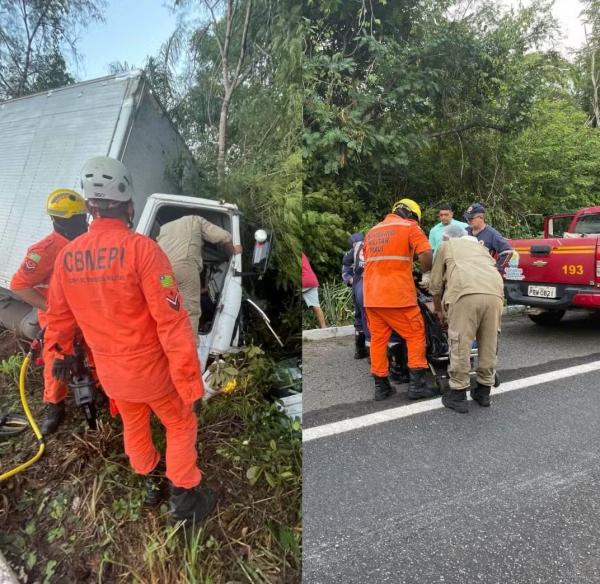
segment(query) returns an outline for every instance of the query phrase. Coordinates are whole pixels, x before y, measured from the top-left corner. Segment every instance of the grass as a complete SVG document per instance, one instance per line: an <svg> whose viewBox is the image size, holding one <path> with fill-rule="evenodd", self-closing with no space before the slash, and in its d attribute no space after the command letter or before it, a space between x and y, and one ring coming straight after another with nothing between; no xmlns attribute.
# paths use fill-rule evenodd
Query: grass
<svg viewBox="0 0 600 584"><path fill-rule="evenodd" d="M263 395L271 369L262 353L236 355L229 364L236 368L237 387L230 395L215 397L205 404L199 415L199 460L207 484L219 492L218 511L200 528L193 529L167 523L167 504L152 510L143 508L142 479L130 470L123 448L120 422L102 411L96 432L88 430L82 415L70 402L67 406L69 417L59 431L48 439L46 454L34 466L0 486L0 547L22 582L59 583L213 584L238 583L296 583L301 581L301 427L284 416ZM36 450L33 435L28 432L13 440L0 443L0 466L4 470L30 456ZM0 374L0 411L20 411L16 384L11 370ZM41 414L41 369L33 367L28 376L28 397L37 420ZM158 443L165 442L158 424L154 429Z"/></svg>
<svg viewBox="0 0 600 584"><path fill-rule="evenodd" d="M352 324L354 321L354 305L351 286L350 288L342 282L331 281L325 283L319 287L319 298L321 307L324 313L327 326L340 326ZM305 307L303 315L303 329L310 329L319 327L317 321L312 310Z"/></svg>

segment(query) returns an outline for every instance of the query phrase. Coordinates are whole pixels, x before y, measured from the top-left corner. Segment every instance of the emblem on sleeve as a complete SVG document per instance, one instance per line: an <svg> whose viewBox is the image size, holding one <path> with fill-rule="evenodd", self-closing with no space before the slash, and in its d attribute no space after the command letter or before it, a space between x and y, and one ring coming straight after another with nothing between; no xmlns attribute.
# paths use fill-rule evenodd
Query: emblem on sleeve
<svg viewBox="0 0 600 584"><path fill-rule="evenodd" d="M32 252L28 254L27 259L37 264L41 260L41 256L37 253L36 252Z"/></svg>
<svg viewBox="0 0 600 584"><path fill-rule="evenodd" d="M32 272L36 270L38 264L28 258L26 258L24 262L22 268L23 266L24 271L28 272Z"/></svg>
<svg viewBox="0 0 600 584"><path fill-rule="evenodd" d="M173 295L167 296L166 300L170 307L176 311L179 311L180 307L180 303L179 294L175 294Z"/></svg>
<svg viewBox="0 0 600 584"><path fill-rule="evenodd" d="M169 274L164 274L160 276L160 285L164 288L169 288L173 286L174 282L174 281L173 277Z"/></svg>

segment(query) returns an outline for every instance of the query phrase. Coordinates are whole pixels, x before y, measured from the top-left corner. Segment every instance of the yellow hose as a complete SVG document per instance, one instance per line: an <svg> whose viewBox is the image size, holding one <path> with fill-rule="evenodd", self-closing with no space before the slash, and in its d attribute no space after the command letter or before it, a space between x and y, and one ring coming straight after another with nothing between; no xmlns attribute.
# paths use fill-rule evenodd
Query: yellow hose
<svg viewBox="0 0 600 584"><path fill-rule="evenodd" d="M45 449L45 445L43 437L34 419L29 407L26 396L25 385L25 378L31 359L31 352L26 355L21 367L19 379L19 386L21 402L28 421L37 439L39 446L37 453L31 459L0 475L0 481L5 480L23 471L37 461L42 455Z"/></svg>

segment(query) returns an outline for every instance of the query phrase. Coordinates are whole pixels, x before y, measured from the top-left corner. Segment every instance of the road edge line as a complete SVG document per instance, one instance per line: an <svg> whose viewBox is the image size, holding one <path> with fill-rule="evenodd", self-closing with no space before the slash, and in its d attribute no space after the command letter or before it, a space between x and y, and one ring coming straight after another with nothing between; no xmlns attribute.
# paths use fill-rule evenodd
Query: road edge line
<svg viewBox="0 0 600 584"><path fill-rule="evenodd" d="M436 398L384 410L360 416L309 428L303 429L303 443L360 429L412 416L417 414L436 410L444 407L440 398ZM491 392L493 396L528 387L537 386L548 382L575 376L600 370L600 360L571 367L548 372L508 382Z"/></svg>

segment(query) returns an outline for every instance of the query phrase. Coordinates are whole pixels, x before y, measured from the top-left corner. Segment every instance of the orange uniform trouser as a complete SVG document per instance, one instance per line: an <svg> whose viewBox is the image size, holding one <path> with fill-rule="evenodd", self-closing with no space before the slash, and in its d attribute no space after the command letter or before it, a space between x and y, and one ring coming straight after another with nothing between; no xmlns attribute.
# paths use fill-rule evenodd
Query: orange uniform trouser
<svg viewBox="0 0 600 584"><path fill-rule="evenodd" d="M408 368L413 369L428 368L426 357L426 342L424 322L418 305L401 308L376 308L366 307L367 320L371 335L370 357L371 361L371 371L374 375L383 377L388 375L389 365L387 351L389 338L393 330L406 340L408 352Z"/></svg>
<svg viewBox="0 0 600 584"><path fill-rule="evenodd" d="M197 420L191 404L186 406L175 390L160 399L142 403L117 400L115 402L122 419L124 430L124 447L134 471L140 474L149 474L157 465L160 458L152 440L150 422L150 413L154 412L166 429L166 476L176 487L192 488L200 483L202 474L196 464L197 458L196 442L197 432Z"/></svg>
<svg viewBox="0 0 600 584"><path fill-rule="evenodd" d="M67 386L66 384L55 379L52 375L52 366L56 353L49 351L44 344L42 352L43 362L44 360L43 372L44 384L43 401L46 403L51 403L56 404L65 400L67 393Z"/></svg>

